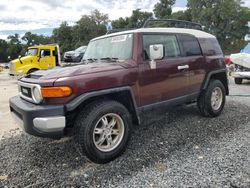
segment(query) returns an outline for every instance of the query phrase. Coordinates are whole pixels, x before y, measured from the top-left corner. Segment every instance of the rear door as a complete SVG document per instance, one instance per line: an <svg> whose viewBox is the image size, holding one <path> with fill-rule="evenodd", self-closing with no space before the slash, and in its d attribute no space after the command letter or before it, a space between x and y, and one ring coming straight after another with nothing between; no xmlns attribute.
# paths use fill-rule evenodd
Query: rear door
<svg viewBox="0 0 250 188"><path fill-rule="evenodd" d="M189 79L188 94L194 94L200 91L201 86L205 76L205 71L203 65L205 60L202 54L201 48L199 43L197 39L193 36L188 34L179 34L177 35L180 46L181 54L181 55L183 59L183 63L189 67L188 71L189 77L188 76Z"/></svg>
<svg viewBox="0 0 250 188"><path fill-rule="evenodd" d="M189 73L186 64L185 58L181 57L181 51L177 39L176 35L172 34L143 34L142 37L143 59L139 66L139 82L140 102L140 106L144 106L146 105L168 100L183 96L189 93L188 88L189 87L188 78ZM150 69L149 61L149 46L155 44L162 44L164 47L164 58L161 60L156 60L156 69Z"/></svg>

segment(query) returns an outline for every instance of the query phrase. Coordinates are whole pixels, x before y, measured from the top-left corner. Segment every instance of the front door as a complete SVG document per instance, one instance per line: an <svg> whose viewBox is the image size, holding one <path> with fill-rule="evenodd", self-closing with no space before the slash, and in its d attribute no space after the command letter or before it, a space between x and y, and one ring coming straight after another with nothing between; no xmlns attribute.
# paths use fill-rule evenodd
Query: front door
<svg viewBox="0 0 250 188"><path fill-rule="evenodd" d="M40 52L40 59L39 64L41 69L47 69L52 68L54 63L53 62L53 57L51 52L50 49L41 49Z"/></svg>
<svg viewBox="0 0 250 188"><path fill-rule="evenodd" d="M181 53L180 48L175 35L167 34L142 34L143 61L139 65L139 82L140 102L140 106L144 106L150 104L156 103L176 98L187 95L189 86L188 79L189 74L185 59L181 57ZM149 61L149 46L155 44L162 44L164 47L164 58L161 60L156 60L156 69L150 69Z"/></svg>

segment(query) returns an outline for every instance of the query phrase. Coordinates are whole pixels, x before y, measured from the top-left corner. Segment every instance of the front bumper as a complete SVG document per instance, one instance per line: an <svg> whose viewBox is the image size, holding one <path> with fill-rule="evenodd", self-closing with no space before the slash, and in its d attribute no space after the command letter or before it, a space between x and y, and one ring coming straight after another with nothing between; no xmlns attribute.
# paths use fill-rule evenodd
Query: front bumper
<svg viewBox="0 0 250 188"><path fill-rule="evenodd" d="M18 96L17 96L10 98L10 110L13 117L18 124L23 128L25 132L32 135L41 137L56 138L62 137L64 134L64 130L66 126L66 120L65 116L64 107L63 105L45 105L47 106L33 104L22 99Z"/></svg>
<svg viewBox="0 0 250 188"><path fill-rule="evenodd" d="M250 72L232 72L232 74L231 75L236 78L250 79Z"/></svg>

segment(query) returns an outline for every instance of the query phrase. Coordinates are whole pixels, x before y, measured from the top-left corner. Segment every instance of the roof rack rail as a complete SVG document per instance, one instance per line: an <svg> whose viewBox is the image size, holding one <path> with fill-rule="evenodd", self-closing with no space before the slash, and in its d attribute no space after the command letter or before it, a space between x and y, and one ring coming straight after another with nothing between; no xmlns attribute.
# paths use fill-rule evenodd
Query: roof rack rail
<svg viewBox="0 0 250 188"><path fill-rule="evenodd" d="M124 31L134 30L135 29L139 29L137 28L123 28L119 29L114 29L110 30L105 34L110 34Z"/></svg>
<svg viewBox="0 0 250 188"><path fill-rule="evenodd" d="M200 24L188 21L181 20L169 19L155 19L149 18L151 19L146 20L143 26L143 28L156 27L169 27L182 28L186 28L199 30L203 30L202 25ZM154 24L157 22L158 22L158 24Z"/></svg>

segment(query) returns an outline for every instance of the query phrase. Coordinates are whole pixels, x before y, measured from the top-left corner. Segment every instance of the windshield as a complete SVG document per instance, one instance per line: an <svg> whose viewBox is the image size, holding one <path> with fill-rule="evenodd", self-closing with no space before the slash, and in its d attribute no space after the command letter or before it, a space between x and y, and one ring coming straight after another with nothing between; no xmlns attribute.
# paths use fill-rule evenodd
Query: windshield
<svg viewBox="0 0 250 188"><path fill-rule="evenodd" d="M87 47L86 46L82 46L78 48L74 51L77 52L85 52L85 51Z"/></svg>
<svg viewBox="0 0 250 188"><path fill-rule="evenodd" d="M36 48L32 48L28 49L28 51L26 52L26 56L36 56L38 53L38 49Z"/></svg>
<svg viewBox="0 0 250 188"><path fill-rule="evenodd" d="M250 42L248 45L244 47L245 48L241 50L241 53L249 53L250 55Z"/></svg>
<svg viewBox="0 0 250 188"><path fill-rule="evenodd" d="M131 59L132 55L133 39L133 34L127 34L125 35L119 35L111 37L104 38L96 40L90 42L84 55L83 60L94 59L98 60L101 59L107 59L105 60L112 59L122 60Z"/></svg>

